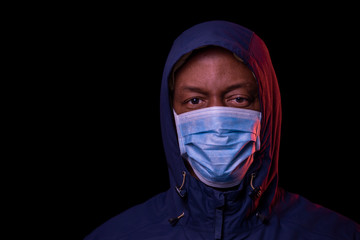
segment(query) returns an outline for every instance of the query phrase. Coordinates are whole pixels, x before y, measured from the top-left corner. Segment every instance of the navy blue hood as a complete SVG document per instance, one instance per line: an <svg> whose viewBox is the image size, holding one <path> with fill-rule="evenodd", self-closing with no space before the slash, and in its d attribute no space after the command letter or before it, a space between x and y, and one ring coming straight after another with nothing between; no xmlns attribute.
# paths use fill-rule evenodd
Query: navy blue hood
<svg viewBox="0 0 360 240"><path fill-rule="evenodd" d="M253 32L236 24L224 21L212 21L199 24L185 31L176 39L168 56L162 79L160 102L162 137L169 171L170 187L167 191L159 194L139 205L133 207L109 220L90 234L85 240L158 239L246 239L250 240L269 239L283 240L292 239L360 239L359 225L344 217L330 210L315 204L296 194L289 193L278 187L278 164L280 140L281 112L280 92L275 74L267 48L261 39ZM215 46L227 49L239 56L254 74L258 82L259 94L262 115L260 136L261 144L260 150L254 155L254 160L245 177L237 188L226 191L219 191L208 186L198 180L190 174L180 154L170 99L169 82L174 66L185 54L205 46Z"/></svg>
<svg viewBox="0 0 360 240"><path fill-rule="evenodd" d="M180 185L182 181L182 173L186 168L180 154L177 139L176 130L172 118L172 109L169 97L169 87L168 85L174 65L182 56L196 49L206 46L218 46L229 50L239 56L255 75L258 82L262 116L261 131L261 150L256 154L253 166L249 169L248 174L256 174L255 183L264 191L271 185L275 194L278 178L278 162L280 139L281 113L281 104L279 88L276 77L267 48L261 39L253 32L236 24L224 21L212 21L199 24L187 30L176 39L168 56L162 78L161 97L161 125L162 135L169 171L171 185Z"/></svg>

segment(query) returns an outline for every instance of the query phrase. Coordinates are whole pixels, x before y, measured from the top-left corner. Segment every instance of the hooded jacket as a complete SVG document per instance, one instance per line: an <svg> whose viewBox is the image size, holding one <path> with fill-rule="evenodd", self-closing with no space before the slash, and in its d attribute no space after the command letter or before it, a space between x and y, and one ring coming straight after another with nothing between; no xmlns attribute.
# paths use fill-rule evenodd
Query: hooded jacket
<svg viewBox="0 0 360 240"><path fill-rule="evenodd" d="M211 21L196 25L182 33L175 41L168 56L164 70L162 80L160 102L160 117L163 142L169 171L170 185L170 190L157 195L144 203L131 208L111 219L93 231L84 240L156 239L193 239L275 239L279 240L286 239L360 239L360 229L359 225L337 213L315 204L298 195L289 193L278 187L278 165L281 123L281 100L277 80L268 51L263 41L253 32L239 25L224 21ZM260 139L261 147L254 157L254 161L237 189L223 192L209 187L192 176L187 169L180 153L169 94L169 81L171 77L174 65L187 53L204 46L217 46L227 49L242 59L254 74L258 82L259 94L262 115Z"/></svg>

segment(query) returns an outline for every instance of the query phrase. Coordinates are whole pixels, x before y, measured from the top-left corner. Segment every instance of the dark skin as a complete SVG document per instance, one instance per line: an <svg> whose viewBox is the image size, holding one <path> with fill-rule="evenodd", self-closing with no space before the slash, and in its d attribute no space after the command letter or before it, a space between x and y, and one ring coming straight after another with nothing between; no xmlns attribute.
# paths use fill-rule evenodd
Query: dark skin
<svg viewBox="0 0 360 240"><path fill-rule="evenodd" d="M239 60L234 57L233 53L225 49L217 47L208 47L191 56L188 60L175 74L173 98L173 107L176 113L179 114L203 108L216 106L233 107L255 110L260 111L260 104L258 94L258 88L256 80L248 67ZM197 178L187 161L185 161L189 170L194 177ZM232 189L217 189L223 191Z"/></svg>
<svg viewBox="0 0 360 240"><path fill-rule="evenodd" d="M248 67L233 56L231 52L222 48L214 47L203 50L190 58L175 74L175 78L173 98L173 107L176 113L178 114L203 108L215 106L236 107L260 111L260 105L258 95L258 88L256 80Z"/></svg>

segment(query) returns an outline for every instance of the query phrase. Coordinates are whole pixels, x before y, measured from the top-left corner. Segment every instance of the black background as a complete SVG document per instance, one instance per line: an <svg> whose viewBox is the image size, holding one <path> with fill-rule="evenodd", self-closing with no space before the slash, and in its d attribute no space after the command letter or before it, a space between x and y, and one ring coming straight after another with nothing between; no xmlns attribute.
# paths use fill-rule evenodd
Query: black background
<svg viewBox="0 0 360 240"><path fill-rule="evenodd" d="M283 119L279 166L280 186L291 192L298 193L314 202L336 211L359 222L358 165L358 95L357 90L358 64L355 35L357 35L351 6L334 6L288 5L275 6L215 5L205 8L201 6L196 7L182 3L182 6L165 6L143 5L133 8L128 6L92 5L64 6L50 10L36 19L31 33L36 46L41 49L41 78L46 81L33 82L35 105L25 103L25 108L32 114L25 114L29 124L23 128L28 132L22 140L29 146L25 154L35 159L22 166L26 180L21 182L21 196L26 199L24 207L33 210L29 220L39 214L40 209L45 209L43 217L38 222L39 226L46 225L59 235L66 235L68 239L81 239L102 223L128 208L140 203L169 188L167 168L161 142L159 115L159 99L162 71L173 40L182 32L194 24L209 20L226 20L235 22L256 32L267 44L278 79L282 97Z"/></svg>

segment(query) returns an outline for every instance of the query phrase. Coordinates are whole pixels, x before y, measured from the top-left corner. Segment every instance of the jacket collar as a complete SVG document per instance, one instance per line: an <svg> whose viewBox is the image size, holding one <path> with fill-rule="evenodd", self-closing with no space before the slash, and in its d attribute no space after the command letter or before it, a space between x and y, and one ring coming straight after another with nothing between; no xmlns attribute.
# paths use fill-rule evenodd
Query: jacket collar
<svg viewBox="0 0 360 240"><path fill-rule="evenodd" d="M260 217L265 215L260 213L259 205L261 197L260 187L254 187L254 182L255 174L248 174L248 178L244 179L236 190L222 192L207 186L203 183L196 179L187 171L183 171L182 176L183 180L181 185L170 189L168 193L170 198L168 201L171 213L170 224L179 225L201 231L215 232L215 237L219 237L224 232L249 232L250 228L263 224L265 220Z"/></svg>

